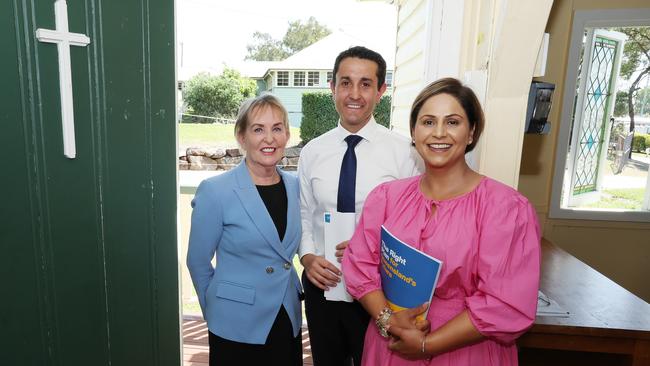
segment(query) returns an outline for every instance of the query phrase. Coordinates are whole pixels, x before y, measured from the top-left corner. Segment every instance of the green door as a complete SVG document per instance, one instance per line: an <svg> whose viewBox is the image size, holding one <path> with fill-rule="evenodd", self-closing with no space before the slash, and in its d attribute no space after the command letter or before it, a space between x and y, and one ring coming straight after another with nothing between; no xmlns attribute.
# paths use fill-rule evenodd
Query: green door
<svg viewBox="0 0 650 366"><path fill-rule="evenodd" d="M130 0L126 1L68 0L67 8L68 31L89 37L88 46L70 46L71 88L60 87L59 61L63 56L56 44L36 39L37 29L60 30L55 14L55 1L1 0L0 45L3 55L0 59L0 156L1 181L0 231L0 365L180 365L180 351L176 217L174 25L174 1ZM72 96L74 159L64 154L61 93Z"/></svg>

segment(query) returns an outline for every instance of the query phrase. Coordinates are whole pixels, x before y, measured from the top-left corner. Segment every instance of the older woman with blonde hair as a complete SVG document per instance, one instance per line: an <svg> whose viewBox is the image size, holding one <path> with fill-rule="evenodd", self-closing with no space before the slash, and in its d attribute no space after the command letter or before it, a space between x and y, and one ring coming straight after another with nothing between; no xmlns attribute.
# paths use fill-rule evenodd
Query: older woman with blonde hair
<svg viewBox="0 0 650 366"><path fill-rule="evenodd" d="M235 136L246 154L243 162L230 171L202 181L192 202L193 209L187 263L209 332L210 365L255 365L271 363L282 365L302 365L300 296L302 291L300 281L292 264L301 236L298 181L295 176L281 171L276 165L283 157L286 144L289 139L289 129L287 112L278 99L268 93L245 102L240 109L235 126ZM212 266L211 261L216 257L217 266Z"/></svg>
<svg viewBox="0 0 650 366"><path fill-rule="evenodd" d="M513 189L472 170L465 161L465 154L477 146L484 124L483 113L474 92L455 79L447 78L429 84L417 97L411 109L410 128L414 146L426 164L423 175L382 184L375 188L367 198L360 221L345 253L342 267L349 292L360 301L373 320L366 333L363 360L363 365L485 365L504 366L517 364L516 338L528 329L535 319L540 262L540 235L535 211L527 199ZM380 231L382 225L397 238L411 246L443 261L435 293L430 303L427 318L430 329L416 321L413 315L425 311L427 303L417 308L394 312L389 307L381 287L380 268Z"/></svg>

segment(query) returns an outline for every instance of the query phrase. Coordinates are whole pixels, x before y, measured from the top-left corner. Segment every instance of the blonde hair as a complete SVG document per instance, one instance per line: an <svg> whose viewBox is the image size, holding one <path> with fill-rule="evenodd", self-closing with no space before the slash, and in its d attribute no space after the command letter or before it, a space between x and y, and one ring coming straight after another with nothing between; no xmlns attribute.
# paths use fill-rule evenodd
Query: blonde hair
<svg viewBox="0 0 650 366"><path fill-rule="evenodd" d="M259 96L247 100L242 103L237 116L234 129L235 138L241 136L248 127L250 117L254 112L259 110L264 107L271 107L281 112L283 119L283 124L288 133L289 129L288 114L285 108L277 97L268 93L264 93Z"/></svg>

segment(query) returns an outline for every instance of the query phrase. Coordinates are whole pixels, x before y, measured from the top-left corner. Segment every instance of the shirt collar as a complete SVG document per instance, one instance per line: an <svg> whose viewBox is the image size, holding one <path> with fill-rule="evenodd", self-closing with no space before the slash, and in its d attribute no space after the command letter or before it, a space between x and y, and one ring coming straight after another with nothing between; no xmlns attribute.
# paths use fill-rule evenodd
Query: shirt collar
<svg viewBox="0 0 650 366"><path fill-rule="evenodd" d="M374 118L372 115L367 124L360 130L355 134L361 137L365 140L372 141L373 137L374 137L377 130L377 123ZM341 126L340 119L337 128L337 132L342 142L348 135L354 134Z"/></svg>

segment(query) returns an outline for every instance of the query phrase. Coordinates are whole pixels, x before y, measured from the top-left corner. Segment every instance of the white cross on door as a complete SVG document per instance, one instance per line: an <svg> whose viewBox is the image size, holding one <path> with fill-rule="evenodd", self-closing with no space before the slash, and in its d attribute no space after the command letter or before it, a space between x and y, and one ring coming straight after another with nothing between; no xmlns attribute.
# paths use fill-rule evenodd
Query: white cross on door
<svg viewBox="0 0 650 366"><path fill-rule="evenodd" d="M42 29L40 28L36 30L36 37L40 42L57 43L58 57L62 122L64 155L71 159L75 158L76 152L74 125L73 96L71 71L70 46L85 46L90 43L90 38L83 34L69 32L68 23L67 5L66 0L56 0L54 5L55 13L56 30Z"/></svg>

